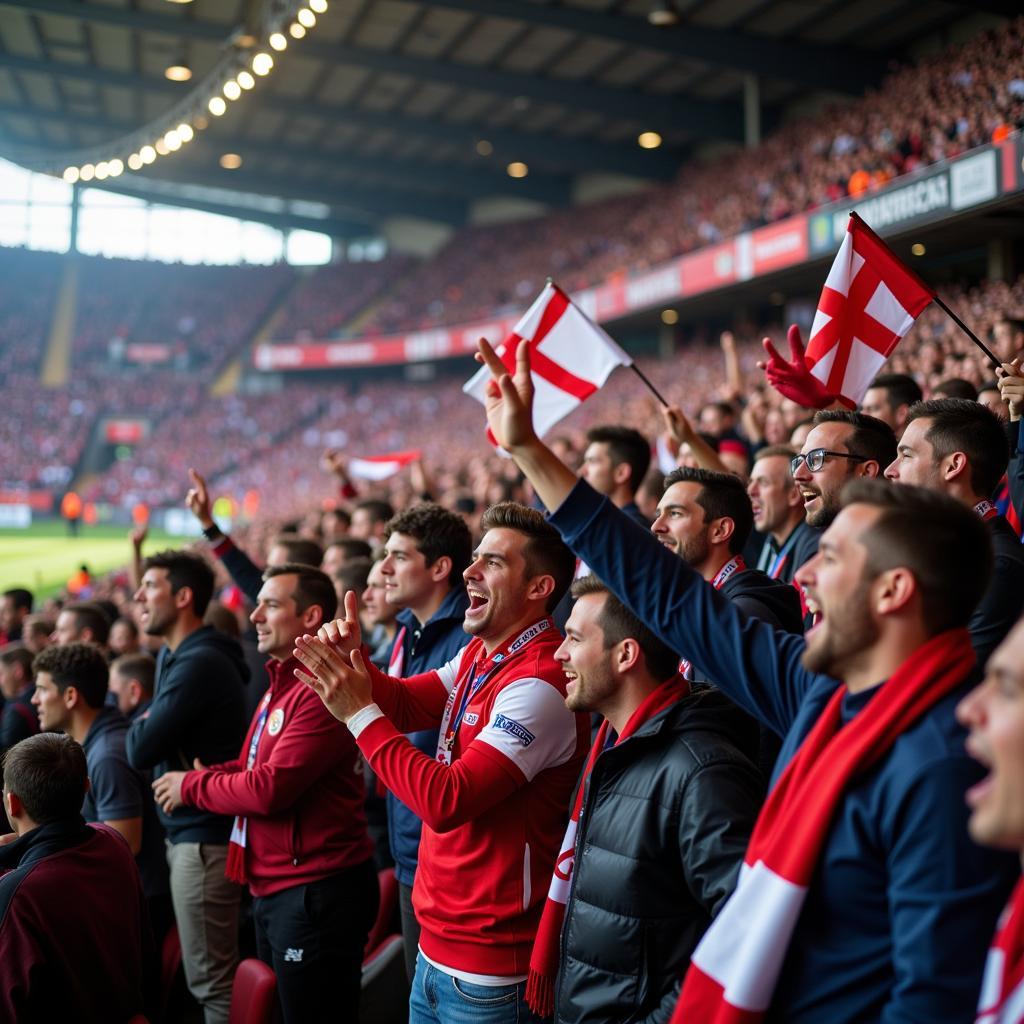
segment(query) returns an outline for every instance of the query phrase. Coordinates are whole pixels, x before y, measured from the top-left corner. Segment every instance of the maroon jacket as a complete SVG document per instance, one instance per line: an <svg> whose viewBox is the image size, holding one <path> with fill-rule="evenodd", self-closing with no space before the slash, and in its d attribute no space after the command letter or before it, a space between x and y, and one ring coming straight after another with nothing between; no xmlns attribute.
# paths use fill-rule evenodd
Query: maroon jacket
<svg viewBox="0 0 1024 1024"><path fill-rule="evenodd" d="M153 1011L157 987L156 958L139 873L128 845L121 836L105 825L87 826L79 815L73 819L40 826L0 850L0 1020L23 1022L75 1021L80 1022L126 1021L136 1014Z"/></svg>
<svg viewBox="0 0 1024 1024"><path fill-rule="evenodd" d="M184 803L215 813L236 815L248 818L245 861L250 890L257 897L326 878L371 859L373 850L366 826L361 757L349 730L329 713L315 692L294 677L295 659L283 663L275 660L268 664L270 702L253 769L246 770L246 759L261 710L255 711L238 760L185 774L181 792Z"/></svg>

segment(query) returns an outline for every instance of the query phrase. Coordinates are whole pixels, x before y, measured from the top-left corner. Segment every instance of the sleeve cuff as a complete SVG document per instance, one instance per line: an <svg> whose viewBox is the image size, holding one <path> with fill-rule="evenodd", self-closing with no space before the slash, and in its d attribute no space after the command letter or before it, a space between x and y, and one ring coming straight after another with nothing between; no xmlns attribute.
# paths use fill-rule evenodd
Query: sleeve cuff
<svg viewBox="0 0 1024 1024"><path fill-rule="evenodd" d="M386 716L376 703L372 703L351 716L347 723L347 727L355 739L358 739L363 730L373 722Z"/></svg>

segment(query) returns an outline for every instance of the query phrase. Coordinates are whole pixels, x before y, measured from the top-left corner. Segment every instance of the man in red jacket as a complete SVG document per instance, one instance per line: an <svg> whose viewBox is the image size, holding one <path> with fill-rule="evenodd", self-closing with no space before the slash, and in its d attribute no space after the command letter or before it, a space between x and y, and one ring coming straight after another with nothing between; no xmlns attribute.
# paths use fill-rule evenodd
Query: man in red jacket
<svg viewBox="0 0 1024 1024"><path fill-rule="evenodd" d="M278 995L286 1024L333 1019L357 1021L363 949L378 908L378 888L366 823L360 756L350 733L327 711L315 693L295 679L294 638L317 629L336 612L336 596L331 579L314 567L288 563L267 569L252 620L257 629L259 651L269 657L270 685L252 720L238 761L207 767L197 763L193 772L167 772L153 785L158 801L168 813L183 805L236 816L229 849L227 874L248 884L253 896L258 956L273 967L278 980Z"/></svg>
<svg viewBox="0 0 1024 1024"><path fill-rule="evenodd" d="M464 576L469 602L463 628L474 638L443 668L402 679L391 678L366 663L358 647L358 622L353 594L346 595L346 619L298 641L296 649L309 681L336 717L345 722L384 785L424 820L412 903L422 931L410 1005L410 1024L452 1024L472 1020L516 1022L531 1019L523 998L534 937L566 824L569 801L589 744L589 718L569 712L565 703L565 677L553 655L563 639L549 617L571 581L576 561L540 512L510 501L491 507L480 521L485 534ZM415 748L402 733L440 726L437 750L433 757Z"/></svg>

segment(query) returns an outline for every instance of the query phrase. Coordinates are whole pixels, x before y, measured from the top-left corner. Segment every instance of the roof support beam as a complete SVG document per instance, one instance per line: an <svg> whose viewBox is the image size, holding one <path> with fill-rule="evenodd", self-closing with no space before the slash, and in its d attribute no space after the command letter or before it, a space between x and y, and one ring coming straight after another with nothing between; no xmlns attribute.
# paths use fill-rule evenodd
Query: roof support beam
<svg viewBox="0 0 1024 1024"><path fill-rule="evenodd" d="M883 76L887 65L887 56L834 45L811 44L788 38L768 38L750 33L686 23L667 28L654 27L642 18L559 4L528 4L513 0L421 0L426 6L472 12L481 16L498 17L528 22L536 26L555 27L585 35L608 39L678 57L704 62L719 68L777 78L798 83L804 86L859 95Z"/></svg>
<svg viewBox="0 0 1024 1024"><path fill-rule="evenodd" d="M742 113L737 103L664 95L591 83L577 83L529 74L478 67L404 54L370 50L349 45L325 42L312 38L302 43L302 54L331 63L341 63L444 83L466 89L482 90L513 97L524 96L538 101L557 103L580 110L636 119L647 127L686 132L703 138L742 140ZM171 15L136 12L101 5L77 4L62 0L2 0L0 6L29 7L38 14L41 8L53 14L116 24L139 31L162 32L181 37L211 39L211 28L216 27L218 40L224 40L224 27ZM521 15L526 5L514 5Z"/></svg>
<svg viewBox="0 0 1024 1024"><path fill-rule="evenodd" d="M487 138L503 160L522 159L567 170L584 171L600 170L660 180L670 179L681 160L679 154L662 150L646 151L637 147L572 138L551 134L470 125L397 113L367 111L303 99L300 104L302 114L322 118L332 124L349 124L366 131L384 130L472 147L480 138ZM182 97L181 88L161 77L151 76L140 77L132 74L61 62L52 62L0 53L0 67L79 79L102 85L117 85L159 93L171 99ZM296 101L264 92L248 94L245 101L295 117ZM111 130L120 133L132 132L137 126L111 123Z"/></svg>

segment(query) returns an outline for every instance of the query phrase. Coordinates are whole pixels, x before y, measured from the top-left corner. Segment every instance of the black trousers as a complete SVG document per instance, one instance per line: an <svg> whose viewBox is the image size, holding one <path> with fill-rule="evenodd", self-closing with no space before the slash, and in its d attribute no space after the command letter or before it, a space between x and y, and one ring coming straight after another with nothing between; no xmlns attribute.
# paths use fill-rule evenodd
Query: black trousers
<svg viewBox="0 0 1024 1024"><path fill-rule="evenodd" d="M290 888L252 901L258 957L273 968L277 979L278 998L285 1024L314 1024L319 1021L340 1020L357 1024L363 954L369 931L375 920L380 901L376 868L371 860L322 880Z"/></svg>

